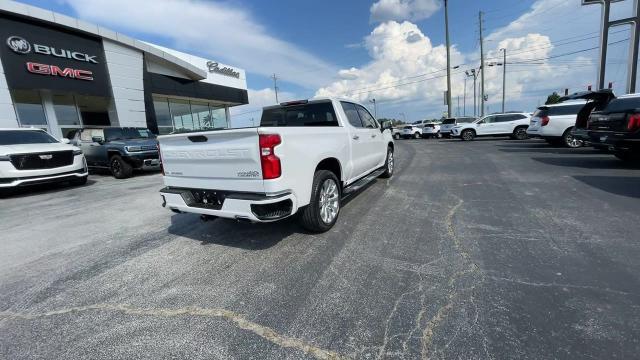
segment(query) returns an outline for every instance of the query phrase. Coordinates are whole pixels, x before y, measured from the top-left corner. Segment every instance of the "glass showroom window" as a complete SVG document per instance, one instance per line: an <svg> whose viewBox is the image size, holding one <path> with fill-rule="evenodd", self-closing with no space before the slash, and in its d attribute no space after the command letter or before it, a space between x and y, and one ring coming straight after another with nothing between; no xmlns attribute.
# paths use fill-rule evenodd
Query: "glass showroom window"
<svg viewBox="0 0 640 360"><path fill-rule="evenodd" d="M211 105L211 110L212 122L213 128L228 128L228 124L226 116L226 107L222 106L217 106Z"/></svg>
<svg viewBox="0 0 640 360"><path fill-rule="evenodd" d="M173 99L169 99L169 105L175 129L176 132L193 130L193 120L190 107L189 101L185 100Z"/></svg>
<svg viewBox="0 0 640 360"><path fill-rule="evenodd" d="M208 129L212 128L212 121L211 114L209 109L209 105L205 102L191 101L191 110L193 115L194 125L194 129Z"/></svg>
<svg viewBox="0 0 640 360"><path fill-rule="evenodd" d="M112 111L113 104L110 98L95 96L78 95L76 98L77 104L80 112L82 124L85 126L110 126L111 124L109 116L109 112Z"/></svg>
<svg viewBox="0 0 640 360"><path fill-rule="evenodd" d="M57 121L62 131L62 136L68 138L73 137L77 129L82 127L75 100L72 94L53 93L52 96L53 106Z"/></svg>
<svg viewBox="0 0 640 360"><path fill-rule="evenodd" d="M163 97L159 97L153 96L153 102L156 120L158 131L160 135L166 134L170 134L174 129L174 125L172 121L171 113L169 107L168 99Z"/></svg>
<svg viewBox="0 0 640 360"><path fill-rule="evenodd" d="M15 107L16 113L21 127L35 127L44 129L48 131L48 125L39 91L27 90L12 90L11 93Z"/></svg>

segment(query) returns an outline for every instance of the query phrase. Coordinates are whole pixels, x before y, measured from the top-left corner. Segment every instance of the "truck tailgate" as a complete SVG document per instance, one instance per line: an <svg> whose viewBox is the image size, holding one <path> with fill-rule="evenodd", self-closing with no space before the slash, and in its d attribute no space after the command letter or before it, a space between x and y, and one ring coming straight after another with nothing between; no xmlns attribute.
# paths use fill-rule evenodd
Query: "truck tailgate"
<svg viewBox="0 0 640 360"><path fill-rule="evenodd" d="M164 172L165 185L175 187L225 190L247 192L264 192L264 188L259 150L259 140L257 128L247 128L245 129L232 129L161 136L158 138L160 146Z"/></svg>

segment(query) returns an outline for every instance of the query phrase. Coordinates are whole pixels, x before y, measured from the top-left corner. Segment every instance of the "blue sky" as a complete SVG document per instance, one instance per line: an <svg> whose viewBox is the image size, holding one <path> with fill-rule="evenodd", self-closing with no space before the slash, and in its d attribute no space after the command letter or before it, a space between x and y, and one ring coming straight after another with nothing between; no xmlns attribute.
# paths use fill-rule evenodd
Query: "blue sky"
<svg viewBox="0 0 640 360"><path fill-rule="evenodd" d="M31 0L23 2L60 12L111 28L137 38L247 69L250 104L233 110L235 126L244 125L249 118L259 116L259 107L275 102L270 74L276 73L279 78L280 100L311 97L315 95L339 95L365 102L376 97L381 116L398 118L401 111L411 120L441 116L443 112L442 93L446 86L444 75L444 15L441 0L311 1L221 1L101 0ZM464 70L479 66L478 31L478 11L485 11L484 33L486 37L485 50L489 61L499 60L501 47L508 48L507 89L507 109L532 111L550 92L568 87L572 91L582 90L595 81L597 50L581 51L598 45L599 6L581 6L578 0L449 0L449 13L453 66L463 64L452 74L452 93L454 97L454 112L458 111L456 98L464 99ZM615 29L611 36L610 57L607 74L617 92L624 92L628 43L623 40L629 36L625 29ZM500 111L502 77L502 68L487 68L487 111ZM614 6L613 18L629 14L631 0ZM466 81L467 114L472 113L472 81ZM563 54L580 51L568 57ZM117 13L114 8L126 9Z"/></svg>

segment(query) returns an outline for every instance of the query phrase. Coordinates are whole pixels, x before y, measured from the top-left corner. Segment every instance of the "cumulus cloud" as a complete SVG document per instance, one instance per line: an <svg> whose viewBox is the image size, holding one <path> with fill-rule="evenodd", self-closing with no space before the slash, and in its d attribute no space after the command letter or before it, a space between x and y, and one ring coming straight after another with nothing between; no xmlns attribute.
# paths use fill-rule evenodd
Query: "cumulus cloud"
<svg viewBox="0 0 640 360"><path fill-rule="evenodd" d="M590 47L597 45L597 38L586 41L572 41L582 36L588 37L598 30L598 7L584 7L578 2L568 2L564 0L538 0L526 11L505 26L489 32L485 45L485 61L495 66L485 66L485 93L488 97L486 111L499 111L502 98L502 84L503 68L495 64L503 60L501 48L507 49L507 110L519 110L530 111L551 92L567 88L571 91L583 90L595 77L595 52L578 53L567 57L552 58L553 56ZM390 21L379 24L364 40L363 44L372 59L363 66L340 70L336 81L318 90L316 96L346 96L361 101L376 98L383 112L389 112L388 116L397 116L398 112L411 113L414 120L430 116L439 117L446 108L443 104L443 93L446 88L446 54L444 45L434 44L414 23L407 21L401 22ZM479 66L479 49L462 54L454 44L451 53L451 66L462 65L457 69L452 69L452 98L456 112L457 97L460 96L460 114L463 110L465 70ZM471 78L466 87L467 114L473 113L473 82ZM558 19L553 26L539 27L551 17ZM560 41L573 35L570 41Z"/></svg>
<svg viewBox="0 0 640 360"><path fill-rule="evenodd" d="M379 0L370 6L370 18L372 22L382 22L392 20L398 21L407 20L415 21L428 18L440 8L440 0Z"/></svg>
<svg viewBox="0 0 640 360"><path fill-rule="evenodd" d="M446 71L446 50L443 45L433 46L430 39L424 35L417 25L406 21L401 23L393 21L389 21L378 25L364 40L365 47L372 59L369 63L359 68L342 69L339 73L339 79L331 84L318 90L315 96L333 96L348 97L362 102L372 98L382 102L394 102L419 99L425 104L436 104L442 102L443 92L446 88ZM464 56L453 46L451 53L453 65L462 63ZM462 84L454 83L455 88L462 88Z"/></svg>
<svg viewBox="0 0 640 360"><path fill-rule="evenodd" d="M160 37L171 42L170 47L189 52L195 51L204 56L220 60L245 69L251 72L268 76L274 73L295 73L299 75L287 80L305 87L316 87L325 83L325 79L336 71L332 66L294 45L270 35L267 29L257 22L247 10L224 2L193 0L180 0L164 1L160 4L154 0L137 0L134 7L129 0L63 0L73 9L80 18L126 31ZM126 11L116 11L112 9L126 9ZM310 72L311 67L316 71Z"/></svg>

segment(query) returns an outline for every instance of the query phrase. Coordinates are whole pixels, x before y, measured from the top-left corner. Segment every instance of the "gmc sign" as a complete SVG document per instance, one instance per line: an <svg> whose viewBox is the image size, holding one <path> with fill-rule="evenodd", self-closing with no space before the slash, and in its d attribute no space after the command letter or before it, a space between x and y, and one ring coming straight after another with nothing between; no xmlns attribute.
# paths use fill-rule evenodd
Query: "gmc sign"
<svg viewBox="0 0 640 360"><path fill-rule="evenodd" d="M92 71L78 69L68 68L61 69L61 68L55 65L50 65L31 62L27 62L26 65L28 71L35 74L36 74L74 78L75 79L92 81L94 79Z"/></svg>

